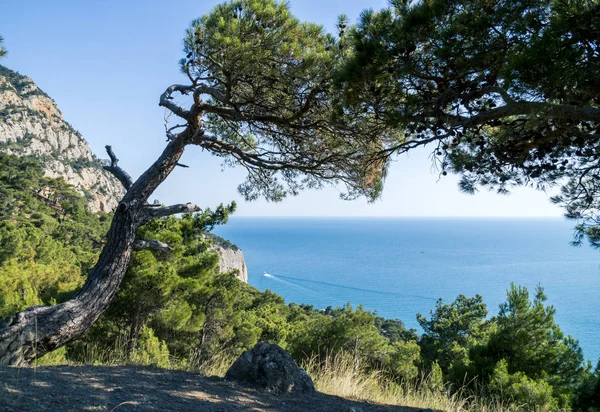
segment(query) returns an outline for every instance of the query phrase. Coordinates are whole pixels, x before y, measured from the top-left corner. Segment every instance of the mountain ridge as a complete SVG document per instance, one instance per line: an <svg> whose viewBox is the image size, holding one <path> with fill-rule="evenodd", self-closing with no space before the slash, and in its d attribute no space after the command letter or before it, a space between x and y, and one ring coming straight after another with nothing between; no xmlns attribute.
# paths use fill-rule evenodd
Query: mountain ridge
<svg viewBox="0 0 600 412"><path fill-rule="evenodd" d="M80 133L64 119L55 102L28 77L0 65L0 151L20 156L34 156L42 161L46 177L63 178L68 183L72 184L78 192L87 198L90 209L95 212L100 211L108 212L114 209L124 194L124 189L115 177L103 169L103 162L93 154L88 144Z"/></svg>

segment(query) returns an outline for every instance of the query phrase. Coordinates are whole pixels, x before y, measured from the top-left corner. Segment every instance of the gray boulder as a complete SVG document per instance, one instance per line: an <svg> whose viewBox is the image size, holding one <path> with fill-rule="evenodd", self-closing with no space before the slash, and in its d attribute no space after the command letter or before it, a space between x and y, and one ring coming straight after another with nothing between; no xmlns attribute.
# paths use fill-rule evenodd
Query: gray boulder
<svg viewBox="0 0 600 412"><path fill-rule="evenodd" d="M279 392L290 392L294 393L301 392L314 392L315 390L312 380L304 370L300 368L292 357L278 345L265 342L259 342L251 349L243 353L228 370L225 377L228 380L248 384L268 390Z"/></svg>

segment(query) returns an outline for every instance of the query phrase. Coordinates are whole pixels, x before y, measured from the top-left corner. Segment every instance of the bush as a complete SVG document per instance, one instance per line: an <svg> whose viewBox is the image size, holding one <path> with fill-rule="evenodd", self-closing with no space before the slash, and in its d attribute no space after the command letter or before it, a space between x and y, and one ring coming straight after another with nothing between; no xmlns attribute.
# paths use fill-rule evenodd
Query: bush
<svg viewBox="0 0 600 412"><path fill-rule="evenodd" d="M528 411L542 412L549 411L554 411L558 409L558 402L553 396L553 388L549 383L543 380L536 380L528 377L522 372L518 372L511 375L508 371L508 364L506 360L502 360L496 365L489 384L489 390L505 398L509 398L512 403L524 408Z"/></svg>
<svg viewBox="0 0 600 412"><path fill-rule="evenodd" d="M151 328L144 326L140 331L139 337L136 346L130 356L130 360L135 363L145 365L153 365L158 367L167 368L171 367L169 356L169 351L165 342L158 339Z"/></svg>

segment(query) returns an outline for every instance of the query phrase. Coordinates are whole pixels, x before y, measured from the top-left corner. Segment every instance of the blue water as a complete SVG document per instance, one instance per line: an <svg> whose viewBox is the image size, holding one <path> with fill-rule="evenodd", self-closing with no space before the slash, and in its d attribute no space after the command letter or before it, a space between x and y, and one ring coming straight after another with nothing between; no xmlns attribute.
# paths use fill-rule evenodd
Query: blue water
<svg viewBox="0 0 600 412"><path fill-rule="evenodd" d="M499 304L505 301L506 291L511 282L528 287L532 295L536 284L542 284L549 299L547 303L557 308L556 321L564 332L578 339L587 359L597 360L600 355L600 252L587 247L571 247L573 223L560 219L462 219L380 218L364 219L352 218L234 218L226 225L215 229L215 233L230 240L242 249L249 269L249 283L261 290L269 289L283 296L287 302L307 303L319 308L344 305L348 302L355 306L360 304L384 317L401 319L407 326L419 329L415 316L418 312L429 315L439 297L450 302L458 295L482 295L491 316L497 313Z"/></svg>

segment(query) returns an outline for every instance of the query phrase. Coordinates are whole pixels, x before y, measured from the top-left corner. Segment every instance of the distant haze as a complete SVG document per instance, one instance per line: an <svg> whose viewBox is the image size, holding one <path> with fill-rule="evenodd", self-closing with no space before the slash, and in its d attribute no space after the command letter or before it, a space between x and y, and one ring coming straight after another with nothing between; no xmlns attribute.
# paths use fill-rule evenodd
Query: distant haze
<svg viewBox="0 0 600 412"><path fill-rule="evenodd" d="M184 32L191 20L208 12L218 1L123 1L112 0L89 2L61 0L46 2L4 0L0 17L0 31L9 53L1 63L30 77L56 101L66 120L81 132L97 155L104 158L104 144L112 144L123 165L134 176L139 175L158 155L165 143L162 111L157 104L159 95L170 84L185 81L178 69ZM561 210L548 202L547 194L527 188L516 189L509 197L486 192L471 196L460 193L456 185L457 178L448 176L438 181L438 172L432 171L427 149L400 158L391 168L382 199L372 204L362 200L350 202L341 201L335 188L303 193L276 205L261 201L250 203L242 201L235 188L243 179L243 169L221 171L219 159L197 149L190 149L182 161L192 167L177 170L157 192L154 197L165 203L194 202L203 207L214 206L221 202L238 201L238 216L561 216ZM386 0L291 0L292 9L299 18L320 23L332 31L338 14L346 13L354 22L362 9L385 7Z"/></svg>

